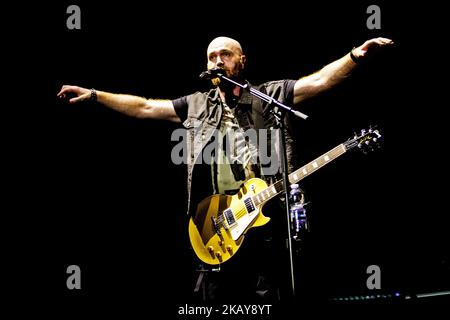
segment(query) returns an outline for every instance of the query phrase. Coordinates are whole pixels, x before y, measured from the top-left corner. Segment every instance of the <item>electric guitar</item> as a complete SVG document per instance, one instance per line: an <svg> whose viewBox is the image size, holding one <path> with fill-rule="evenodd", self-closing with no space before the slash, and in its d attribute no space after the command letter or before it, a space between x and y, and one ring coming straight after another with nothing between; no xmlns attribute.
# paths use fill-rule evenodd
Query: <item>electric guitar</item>
<svg viewBox="0 0 450 320"><path fill-rule="evenodd" d="M227 261L236 254L243 242L246 232L251 228L265 225L269 222L270 218L264 216L261 211L264 204L283 191L283 180L280 180L269 186L261 178L251 178L245 183L238 193L232 196L217 194L205 198L198 204L195 215L190 218L188 231L191 244L197 257L204 262L211 265L216 265ZM365 150L364 146L372 146L371 142L377 142L381 137L378 130L368 129L370 130L361 130L360 134L337 146L289 175L289 183L296 183L346 152L356 147Z"/></svg>

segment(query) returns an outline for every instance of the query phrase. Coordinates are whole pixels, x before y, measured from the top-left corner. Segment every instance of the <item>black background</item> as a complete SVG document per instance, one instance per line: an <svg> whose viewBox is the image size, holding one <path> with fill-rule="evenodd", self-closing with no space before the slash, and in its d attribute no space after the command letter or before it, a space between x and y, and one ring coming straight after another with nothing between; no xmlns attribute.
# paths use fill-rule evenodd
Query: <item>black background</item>
<svg viewBox="0 0 450 320"><path fill-rule="evenodd" d="M44 302L32 306L61 317L91 312L112 315L122 311L149 314L160 312L175 317L178 306L189 302L195 281L185 215L185 167L171 163L171 132L179 126L170 123L130 118L92 103L70 105L55 97L63 83L155 98L176 98L205 87L197 77L206 67L205 48L214 37L224 34L240 41L248 57L247 76L252 83L308 75L372 37L383 36L393 39L396 44L368 60L343 84L299 107L310 119L296 121L300 164L304 164L346 140L362 128L377 124L384 137L381 149L367 155L351 152L301 182L308 195L311 232L307 246L297 265L298 288L322 302L337 297L373 294L366 286L366 268L373 263L381 268L381 293L410 294L449 289L449 269L446 194L446 126L440 94L445 92L435 76L444 70L437 55L429 52L430 45L439 53L439 29L429 24L439 7L418 8L406 3L377 3L381 8L381 30L368 30L366 25L368 1L316 4L287 1L265 4L259 2L231 3L145 3L134 1L119 3L77 1L81 11L81 30L68 30L66 9L72 2L63 1L57 4L29 4L4 10L15 19L6 19L5 40L8 45L4 65L9 68L4 104L4 189L6 225L7 279L12 282L10 297ZM66 268L74 263L82 269L82 290L73 292L66 288Z"/></svg>

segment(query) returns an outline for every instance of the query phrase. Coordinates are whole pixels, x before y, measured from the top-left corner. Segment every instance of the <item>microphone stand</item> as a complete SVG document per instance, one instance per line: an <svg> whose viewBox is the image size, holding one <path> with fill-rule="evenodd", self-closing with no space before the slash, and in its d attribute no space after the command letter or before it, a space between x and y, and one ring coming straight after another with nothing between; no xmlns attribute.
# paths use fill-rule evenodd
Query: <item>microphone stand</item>
<svg viewBox="0 0 450 320"><path fill-rule="evenodd" d="M291 237L290 218L289 191L289 182L286 150L285 127L283 120L284 112L289 112L303 119L307 119L308 116L283 104L275 99L255 89L250 87L248 83L244 84L239 83L227 77L220 71L219 72L216 68L215 73L219 78L227 81L241 88L250 92L251 94L268 103L272 108L271 112L275 117L277 125L279 129L279 145L283 182L283 186L285 198L285 203L287 227L287 247L289 254L289 260L290 276L292 297L294 298L296 294L295 289L294 264L293 259L293 253Z"/></svg>

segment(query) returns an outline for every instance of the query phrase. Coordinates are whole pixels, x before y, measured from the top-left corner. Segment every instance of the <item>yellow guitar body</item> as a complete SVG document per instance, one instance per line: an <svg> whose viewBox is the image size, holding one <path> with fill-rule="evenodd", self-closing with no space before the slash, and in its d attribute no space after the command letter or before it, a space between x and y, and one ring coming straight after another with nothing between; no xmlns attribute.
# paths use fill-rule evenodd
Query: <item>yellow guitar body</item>
<svg viewBox="0 0 450 320"><path fill-rule="evenodd" d="M217 194L206 198L199 203L196 210L195 216L190 218L189 225L189 236L191 244L195 252L199 259L208 264L215 265L225 262L237 253L244 239L244 235L250 228L264 225L270 221L270 218L264 216L261 211L263 204L255 205L251 198L261 191L267 188L267 184L262 180L257 178L252 178L245 183L238 193L232 196L222 195Z"/></svg>

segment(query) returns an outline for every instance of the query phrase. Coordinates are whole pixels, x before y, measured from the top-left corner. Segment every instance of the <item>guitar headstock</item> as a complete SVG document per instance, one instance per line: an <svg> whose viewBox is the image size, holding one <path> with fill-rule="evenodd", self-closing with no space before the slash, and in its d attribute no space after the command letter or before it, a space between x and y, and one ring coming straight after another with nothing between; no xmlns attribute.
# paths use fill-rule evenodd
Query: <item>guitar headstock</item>
<svg viewBox="0 0 450 320"><path fill-rule="evenodd" d="M359 134L355 134L353 138L351 138L347 141L344 144L347 150L352 149L356 147L361 150L365 153L374 149L374 148L379 146L379 143L382 137L378 129L370 128L367 130L363 128Z"/></svg>

